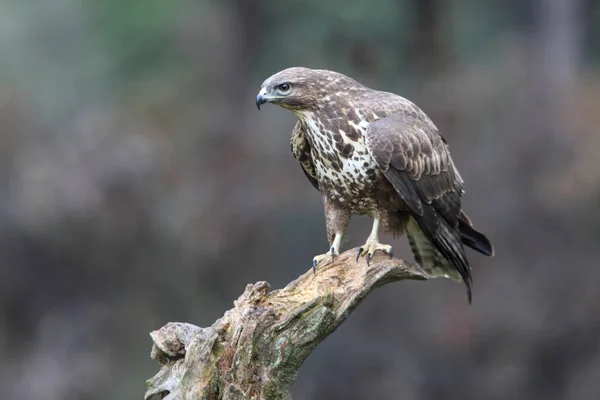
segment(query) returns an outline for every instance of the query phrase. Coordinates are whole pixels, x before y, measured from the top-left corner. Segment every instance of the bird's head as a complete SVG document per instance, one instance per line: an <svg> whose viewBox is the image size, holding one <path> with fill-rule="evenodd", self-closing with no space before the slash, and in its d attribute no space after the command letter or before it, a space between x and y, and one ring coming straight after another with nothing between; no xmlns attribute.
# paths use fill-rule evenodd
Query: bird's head
<svg viewBox="0 0 600 400"><path fill-rule="evenodd" d="M345 85L349 81L353 81L344 75L330 71L324 70L316 70L300 67L293 67L281 71L273 75L264 81L256 98L256 104L259 109L262 104L269 102L291 110L295 112L310 111L317 110L320 106L321 101L330 93L333 86L339 87Z"/></svg>

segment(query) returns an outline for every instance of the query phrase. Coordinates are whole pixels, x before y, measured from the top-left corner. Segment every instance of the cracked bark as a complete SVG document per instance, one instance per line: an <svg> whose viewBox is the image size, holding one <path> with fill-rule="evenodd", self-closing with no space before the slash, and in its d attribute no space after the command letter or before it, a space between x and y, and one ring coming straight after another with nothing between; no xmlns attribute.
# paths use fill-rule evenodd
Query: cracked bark
<svg viewBox="0 0 600 400"><path fill-rule="evenodd" d="M371 291L385 284L406 279L426 280L426 275L416 266L383 254L376 254L368 267L363 257L356 263L356 248L339 255L333 262L320 265L314 274L311 269L283 288L271 291L268 283L262 282L247 285L245 292L234 302L234 308L228 311L209 328L201 328L188 323L170 323L150 334L154 343L151 356L161 364L161 370L147 382L146 400L239 399L290 399L292 385L302 364L316 346L337 328Z"/></svg>

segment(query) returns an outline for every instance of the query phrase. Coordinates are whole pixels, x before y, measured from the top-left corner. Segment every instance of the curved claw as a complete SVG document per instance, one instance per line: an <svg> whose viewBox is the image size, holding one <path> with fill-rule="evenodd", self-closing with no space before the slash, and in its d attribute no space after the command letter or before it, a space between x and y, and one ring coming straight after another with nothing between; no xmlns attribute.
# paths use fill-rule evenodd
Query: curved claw
<svg viewBox="0 0 600 400"><path fill-rule="evenodd" d="M356 256L356 261L357 263L364 249L362 248L364 247L360 247L358 250L357 257Z"/></svg>
<svg viewBox="0 0 600 400"><path fill-rule="evenodd" d="M357 262L360 256L366 255L367 265L370 265L370 262L373 258L376 252L379 250L387 254L392 258L394 254L393 248L389 245L385 245L377 242L370 242L368 241L365 245L359 248L357 256Z"/></svg>
<svg viewBox="0 0 600 400"><path fill-rule="evenodd" d="M312 269L313 267L313 272L316 272L316 268L321 261L325 261L325 264L335 261L335 257L339 255L339 254L334 246L332 246L329 251L323 254L318 255L313 258Z"/></svg>

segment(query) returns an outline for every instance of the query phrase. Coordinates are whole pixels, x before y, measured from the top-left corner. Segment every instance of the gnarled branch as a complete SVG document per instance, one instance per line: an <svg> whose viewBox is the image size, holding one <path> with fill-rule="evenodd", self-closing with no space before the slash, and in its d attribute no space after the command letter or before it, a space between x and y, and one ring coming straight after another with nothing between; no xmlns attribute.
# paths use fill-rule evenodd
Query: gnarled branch
<svg viewBox="0 0 600 400"><path fill-rule="evenodd" d="M364 259L356 260L357 248L344 253L331 262L318 267L315 274L310 270L282 289L270 291L269 283L261 282L247 285L245 292L234 302L234 307L210 327L202 328L186 323L170 323L150 334L154 342L151 357L163 365L159 373L147 381L146 400L166 399L170 400L223 399L291 399L291 387L303 362L318 344L336 329L365 297L376 288L385 284L406 279L424 280L428 277L416 266L378 253L368 266Z"/></svg>

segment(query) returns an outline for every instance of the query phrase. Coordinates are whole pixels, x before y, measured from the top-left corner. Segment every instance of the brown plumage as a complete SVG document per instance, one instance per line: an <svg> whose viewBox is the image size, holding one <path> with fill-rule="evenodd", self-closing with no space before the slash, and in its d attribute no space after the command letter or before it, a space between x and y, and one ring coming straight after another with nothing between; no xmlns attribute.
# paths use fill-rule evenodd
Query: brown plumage
<svg viewBox="0 0 600 400"><path fill-rule="evenodd" d="M366 256L368 262L375 250L382 250L392 254L392 247L378 242L379 227L395 235L406 232L416 260L430 276L444 276L466 283L470 302L472 281L470 267L464 252L463 244L487 255L493 255L492 245L484 235L476 231L461 207L460 197L463 193L463 181L452 160L447 144L427 115L409 100L395 94L370 89L344 75L331 71L302 68L289 68L270 77L263 84L257 98L257 107L266 102L275 103L294 112L299 119L292 132L291 149L310 182L323 195L330 252L315 257L313 265L330 255L338 254L341 240L352 214L365 215L374 219L374 226L369 238L359 253Z"/></svg>

